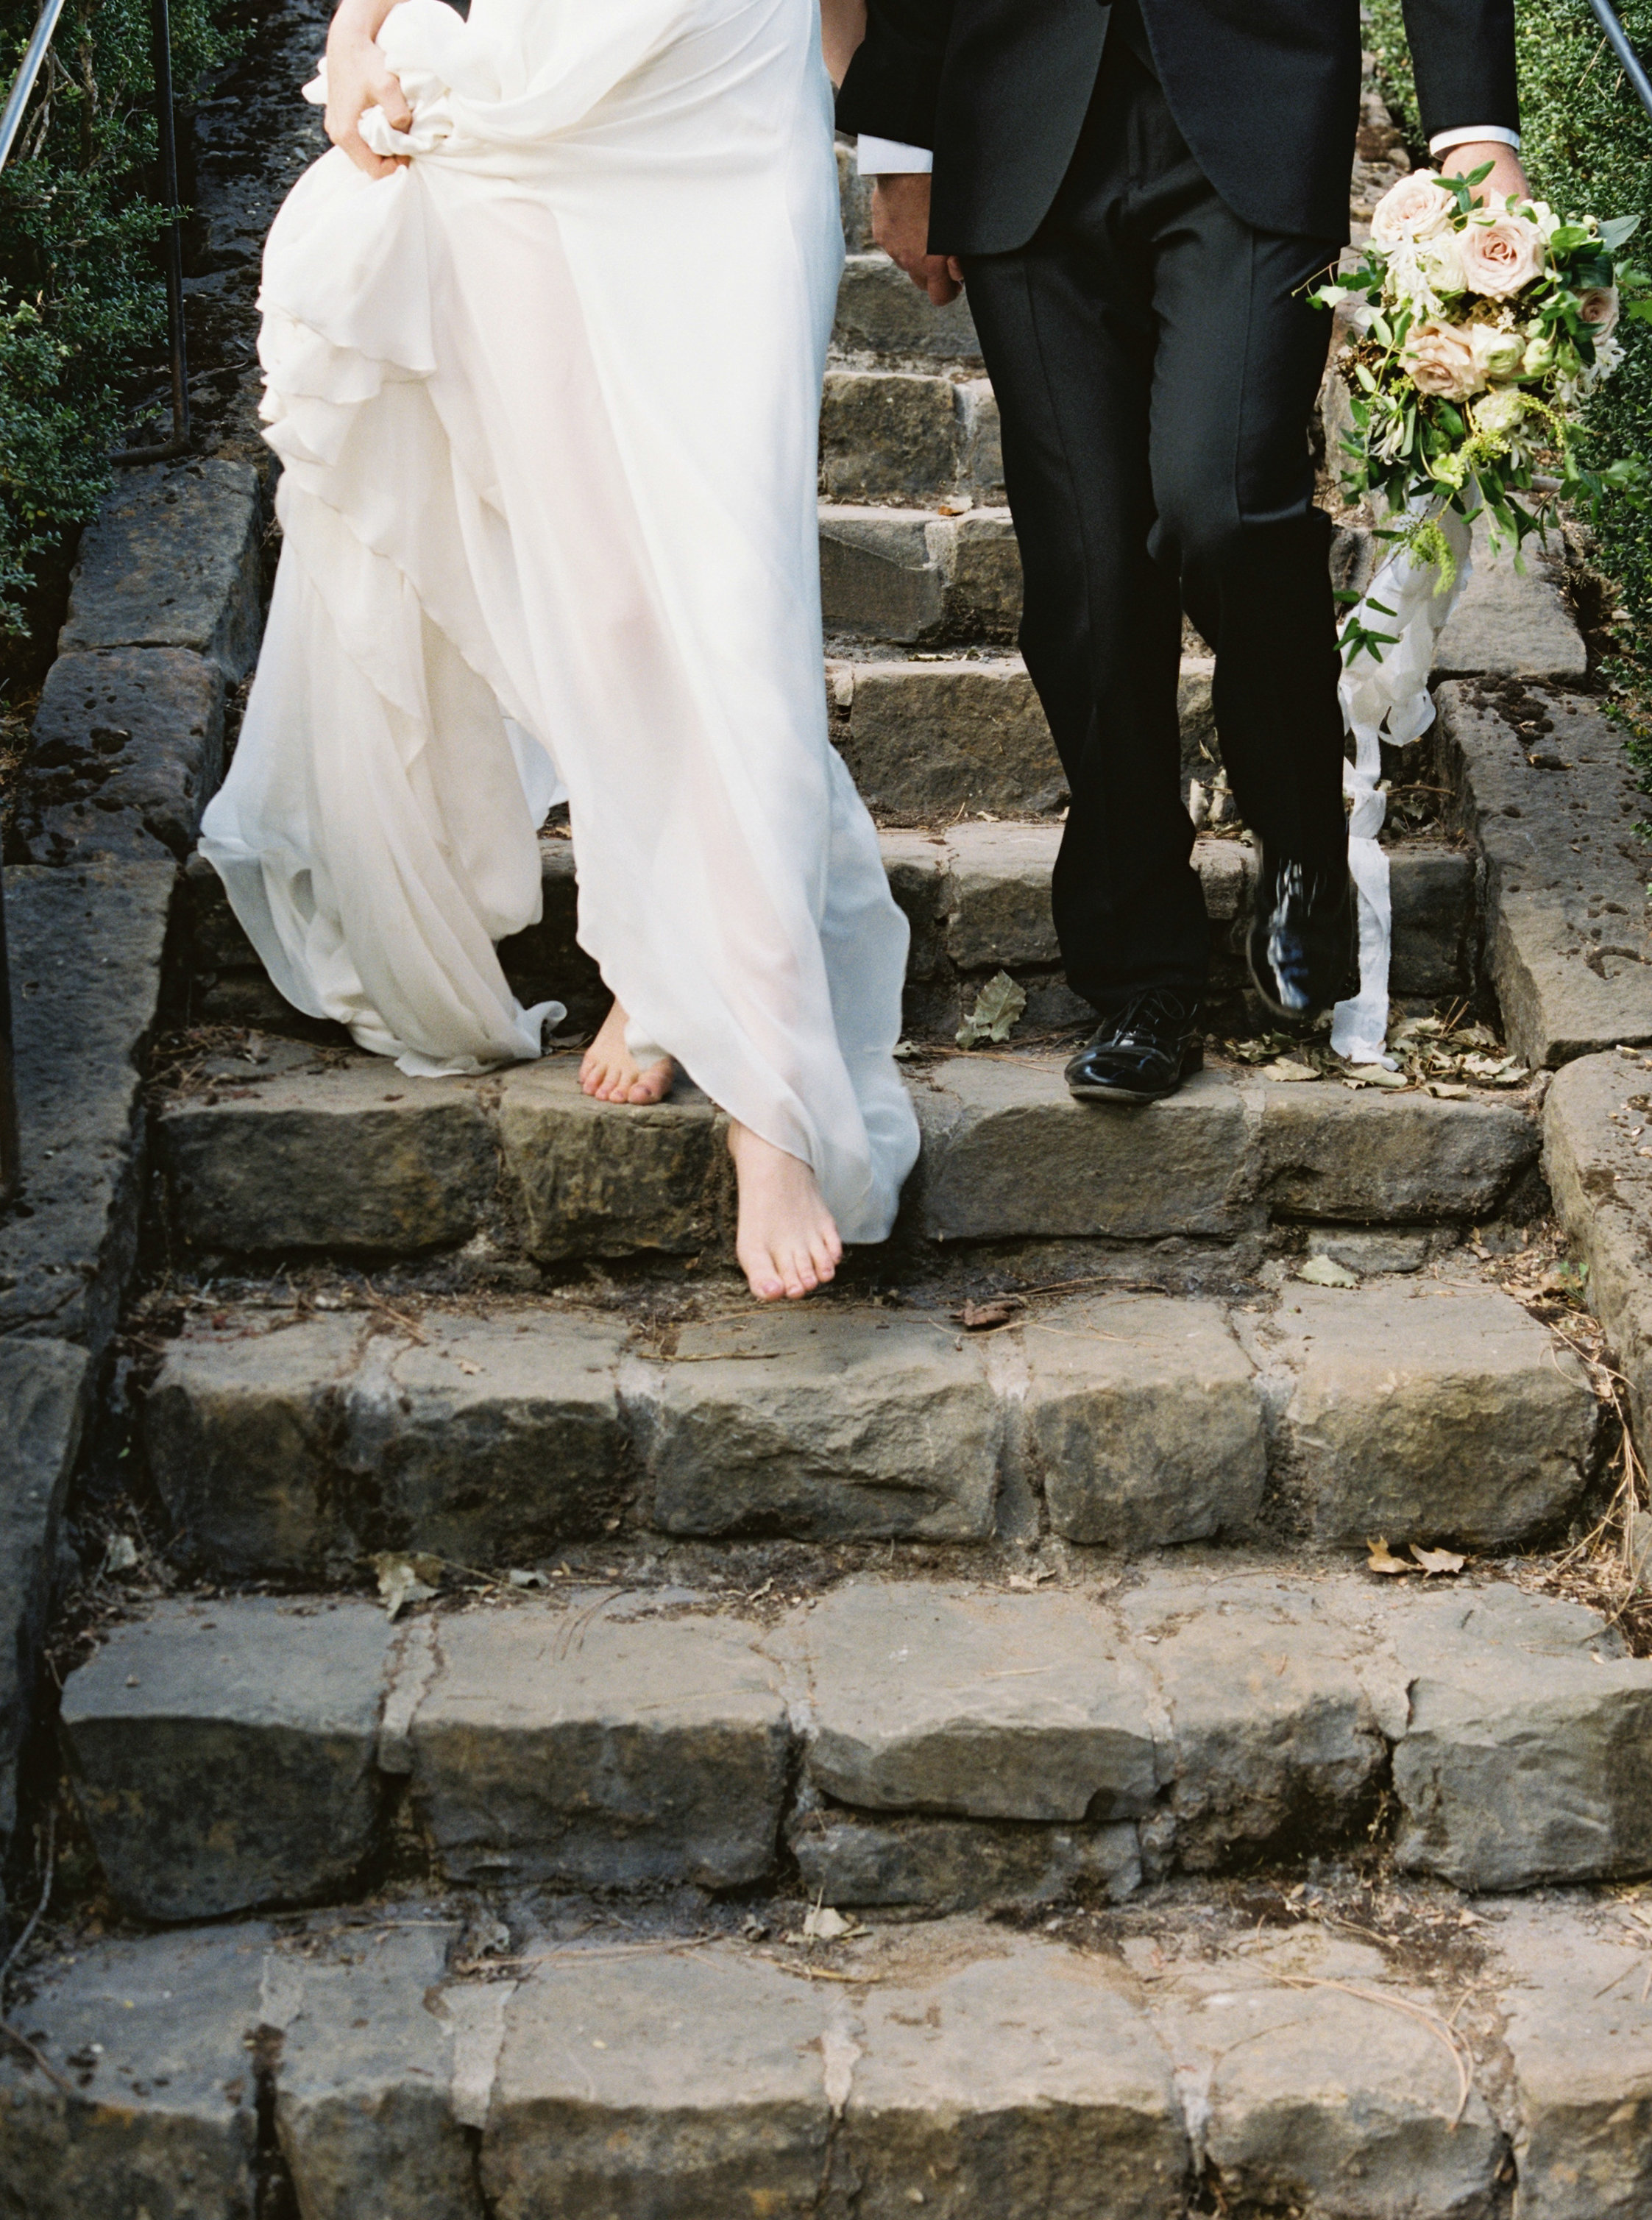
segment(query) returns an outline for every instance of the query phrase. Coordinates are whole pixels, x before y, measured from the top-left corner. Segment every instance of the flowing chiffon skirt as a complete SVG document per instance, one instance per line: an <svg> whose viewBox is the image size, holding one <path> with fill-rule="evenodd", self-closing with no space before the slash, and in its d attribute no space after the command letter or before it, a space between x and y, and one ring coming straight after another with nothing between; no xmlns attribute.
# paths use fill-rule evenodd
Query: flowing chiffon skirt
<svg viewBox="0 0 1652 2220"><path fill-rule="evenodd" d="M820 389L841 259L830 108L814 0L475 0L467 22L439 0L402 0L379 36L415 111L405 140L370 115L378 142L413 156L393 177L370 180L335 150L300 178L270 234L263 296L267 436L282 458L283 551L264 650L230 776L206 814L202 844L283 995L415 1073L477 1069L539 1053L544 1010L519 1007L493 947L539 915L538 828L554 798L569 800L578 866L580 939L631 1016L633 1050L669 1054L730 1114L814 1167L845 1239L883 1238L918 1147L914 1116L895 1063L907 939L867 813L828 738L820 643L815 443Z"/></svg>

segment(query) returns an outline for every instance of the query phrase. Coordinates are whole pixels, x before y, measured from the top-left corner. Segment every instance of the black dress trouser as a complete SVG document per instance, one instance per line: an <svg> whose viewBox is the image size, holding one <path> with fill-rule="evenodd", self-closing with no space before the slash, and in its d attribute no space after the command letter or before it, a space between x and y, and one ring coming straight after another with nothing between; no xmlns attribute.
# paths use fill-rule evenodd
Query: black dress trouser
<svg viewBox="0 0 1652 2220"><path fill-rule="evenodd" d="M1330 521L1315 506L1307 427L1327 356L1330 316L1306 305L1299 290L1337 257L1337 242L1260 233L1231 213L1198 168L1135 41L1110 34L1082 134L1057 202L1028 246L965 260L969 298L1001 413L1006 482L1025 577L1021 645L1063 762L1072 798L1054 878L1055 920L1069 983L1107 1015L1140 988L1168 985L1197 995L1207 982L1209 933L1181 789L1177 689L1183 608L1215 653L1214 702L1219 745L1240 816L1278 854L1332 867L1346 851L1334 604L1328 577Z"/></svg>

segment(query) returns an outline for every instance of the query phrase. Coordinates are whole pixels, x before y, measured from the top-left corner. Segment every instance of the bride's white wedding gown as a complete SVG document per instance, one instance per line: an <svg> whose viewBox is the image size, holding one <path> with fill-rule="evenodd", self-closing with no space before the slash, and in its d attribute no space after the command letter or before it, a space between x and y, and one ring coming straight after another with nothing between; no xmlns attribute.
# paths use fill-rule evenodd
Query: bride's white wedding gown
<svg viewBox="0 0 1652 2220"><path fill-rule="evenodd" d="M302 177L273 226L265 256L261 346L284 540L265 646L231 774L206 814L202 843L282 994L416 1074L473 1069L539 1053L541 1018L512 997L492 945L539 916L539 825L559 793L568 797L577 845L580 939L631 1016L636 1053L668 1053L730 1114L813 1167L845 1239L883 1238L918 1148L914 1117L895 1063L907 929L889 894L872 824L827 736L820 639L815 448L820 388L842 254L827 84L814 0L474 0L468 22L439 0L402 0L379 36L415 110L408 167L373 181L334 150Z"/></svg>

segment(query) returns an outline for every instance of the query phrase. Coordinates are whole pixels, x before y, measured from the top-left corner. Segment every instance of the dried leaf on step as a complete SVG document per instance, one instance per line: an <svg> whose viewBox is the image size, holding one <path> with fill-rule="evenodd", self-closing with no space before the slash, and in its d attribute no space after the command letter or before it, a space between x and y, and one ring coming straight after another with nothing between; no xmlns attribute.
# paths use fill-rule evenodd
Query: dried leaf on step
<svg viewBox="0 0 1652 2220"><path fill-rule="evenodd" d="M1465 1084L1434 1081L1427 1083L1426 1091L1434 1097L1443 1100L1467 1100L1470 1090Z"/></svg>
<svg viewBox="0 0 1652 2220"><path fill-rule="evenodd" d="M1454 1575L1462 1571L1467 1561L1462 1555L1444 1549L1425 1550L1412 1543L1410 1554L1427 1575L1440 1574Z"/></svg>
<svg viewBox="0 0 1652 2220"><path fill-rule="evenodd" d="M1052 1568L1044 1568L1031 1574L1013 1574L1008 1576L1006 1585L1012 1590L1021 1593L1036 1593L1043 1584L1057 1577Z"/></svg>
<svg viewBox="0 0 1652 2220"><path fill-rule="evenodd" d="M806 1914L801 1932L807 1940L829 1942L839 1939L853 1931L853 1924L837 1910L828 1906L814 1906Z"/></svg>
<svg viewBox="0 0 1652 2220"><path fill-rule="evenodd" d="M1001 970L987 983L956 1037L958 1046L968 1050L988 1039L1001 1043L1007 1040L1013 1027L1025 1011L1027 999L1025 989L1006 972Z"/></svg>
<svg viewBox="0 0 1652 2220"><path fill-rule="evenodd" d="M518 1589L542 1589L549 1587L547 1575L537 1570L510 1568L506 1575L508 1585Z"/></svg>
<svg viewBox="0 0 1652 2220"><path fill-rule="evenodd" d="M396 1552L381 1552L372 1558L379 1595L390 1618L394 1621L408 1605L431 1599L437 1593L435 1583L440 1577L441 1560L424 1555L409 1556Z"/></svg>
<svg viewBox="0 0 1652 2220"><path fill-rule="evenodd" d="M1393 1556L1389 1551L1385 1537L1368 1540L1368 1561L1366 1569L1386 1575L1406 1575L1416 1571L1417 1567L1407 1560Z"/></svg>
<svg viewBox="0 0 1652 2220"><path fill-rule="evenodd" d="M118 1534L111 1537L108 1544L103 1568L105 1575L116 1575L134 1569L139 1564L140 1554L137 1545L131 1537L124 1534Z"/></svg>
<svg viewBox="0 0 1652 2220"><path fill-rule="evenodd" d="M1312 1067L1284 1057L1278 1057L1262 1067L1262 1076L1283 1083L1317 1081L1322 1075Z"/></svg>
<svg viewBox="0 0 1652 2220"><path fill-rule="evenodd" d="M1009 1325L1025 1307L1023 1300L1016 1296L1003 1296L980 1304L968 1300L951 1315L969 1331L980 1331Z"/></svg>
<svg viewBox="0 0 1652 2220"><path fill-rule="evenodd" d="M1327 1288L1350 1288L1360 1285L1359 1275L1327 1255L1315 1255L1299 1269L1296 1277L1308 1284Z"/></svg>
<svg viewBox="0 0 1652 2220"><path fill-rule="evenodd" d="M1390 1070L1383 1064L1354 1067L1356 1076L1371 1085L1394 1089L1404 1088L1412 1083L1409 1076L1404 1070Z"/></svg>
<svg viewBox="0 0 1652 2220"><path fill-rule="evenodd" d="M472 1376L479 1375L483 1369L480 1365L470 1360L461 1357L455 1360L461 1373Z"/></svg>
<svg viewBox="0 0 1652 2220"><path fill-rule="evenodd" d="M903 1038L897 1043L892 1053L896 1060L909 1060L916 1057L919 1051L915 1044L909 1039Z"/></svg>

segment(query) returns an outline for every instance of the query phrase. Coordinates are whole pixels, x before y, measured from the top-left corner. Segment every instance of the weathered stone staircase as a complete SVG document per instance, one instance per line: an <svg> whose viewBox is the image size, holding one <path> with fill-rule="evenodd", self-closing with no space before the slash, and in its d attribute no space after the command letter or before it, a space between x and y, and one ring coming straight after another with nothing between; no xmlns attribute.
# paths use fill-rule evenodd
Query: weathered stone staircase
<svg viewBox="0 0 1652 2220"><path fill-rule="evenodd" d="M859 188L845 179L852 246L822 425L826 672L839 743L882 820L893 885L914 923L908 1026L924 1151L895 1241L805 1307L758 1313L730 1269L732 1183L717 1112L690 1088L647 1111L588 1102L568 1052L480 1081L413 1082L282 1012L198 865L175 921L175 980L193 1006L157 1092L150 1279L128 1325L143 1389L130 1516L150 1537L135 1584L70 1660L60 1718L90 1905L28 1968L0 2080L0 2212L39 2220L750 2220L934 2211L958 2219L1642 2220L1652 2206L1651 1922L1619 1884L1652 1873L1652 1670L1602 1613L1545 1589L1530 1556L1593 1514L1611 1437L1588 1369L1499 1274L1544 1213L1539 1086L1431 1092L1282 1082L1226 1054L1171 1102L1123 1117L1077 1107L1061 1086L1062 1034L1082 1016L1062 977L1047 904L1061 779L1013 639L1019 575L999 481L995 415L963 302L938 315L864 243ZM1486 571L1443 660L1480 683L1441 695L1454 828L1395 848L1398 997L1493 1007L1529 951L1476 801L1524 727L1484 709L1584 676L1584 651L1552 573ZM597 986L572 943L570 843L547 837L545 923L510 951L514 976L595 1015ZM1250 857L1230 832L1199 851L1233 1022ZM958 1053L950 1036L998 970L1025 987L1027 1013L1003 1046ZM1468 1560L1436 1580L1374 1577L1356 1554L1371 1537ZM1191 651L1182 676L1188 776L1214 767L1206 664ZM1546 1065L1554 982L1527 998L1521 1056ZM1356 197L1390 142L1370 110Z"/></svg>

